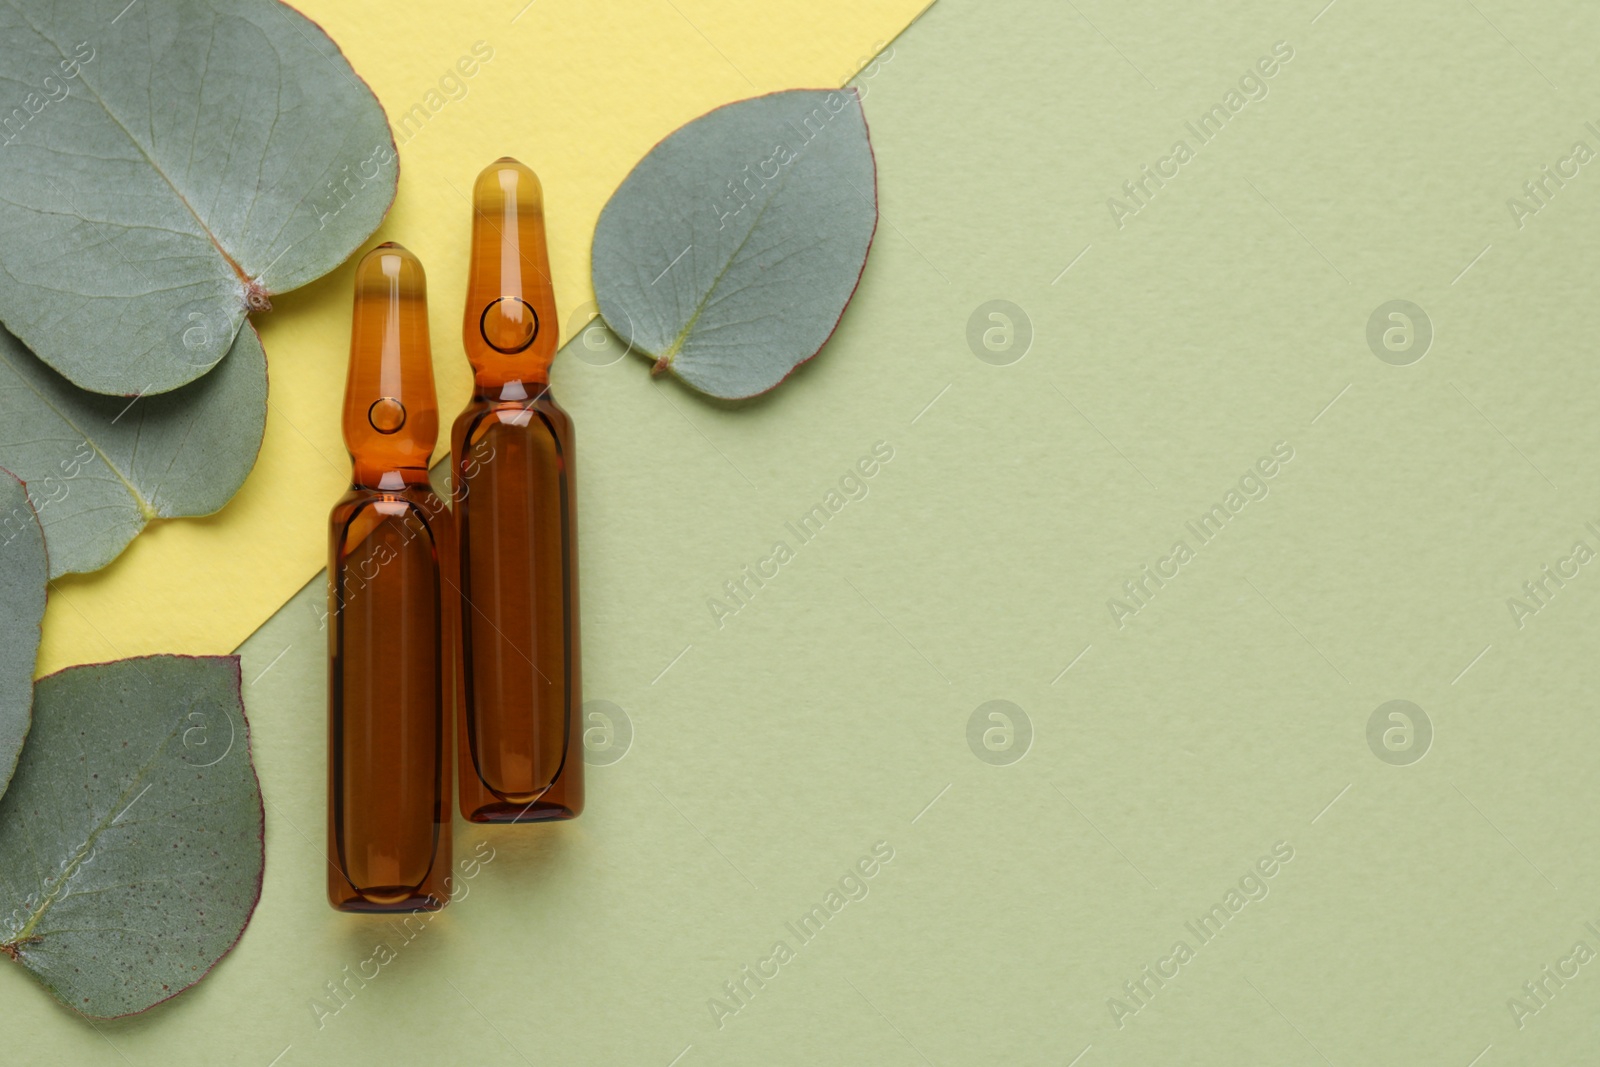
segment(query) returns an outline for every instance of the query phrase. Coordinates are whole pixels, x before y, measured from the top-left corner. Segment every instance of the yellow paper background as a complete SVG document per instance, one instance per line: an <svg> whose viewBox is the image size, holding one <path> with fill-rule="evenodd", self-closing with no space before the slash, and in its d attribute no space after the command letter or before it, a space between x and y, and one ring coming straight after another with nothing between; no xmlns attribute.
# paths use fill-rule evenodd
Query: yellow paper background
<svg viewBox="0 0 1600 1067"><path fill-rule="evenodd" d="M459 342L469 236L466 194L479 168L501 155L513 155L537 170L545 190L554 277L561 329L590 298L589 250L594 224L608 196L640 157L672 129L723 103L784 88L842 84L919 14L929 0L789 0L752 5L731 0L666 0L600 5L543 0L451 5L416 0L314 0L297 6L329 33L381 100L394 127L434 89L445 102L420 129L396 130L402 172L394 209L368 245L395 239L418 254L428 271L435 364L444 426L465 403L471 379ZM41 675L71 664L160 652L214 654L232 650L324 565L326 512L348 482L348 464L338 427L348 344L352 261L311 286L274 298L274 311L255 317L269 358L270 410L258 464L231 504L213 517L155 522L108 569L53 582L39 665ZM493 56L451 93L441 82L478 41L493 49Z"/></svg>

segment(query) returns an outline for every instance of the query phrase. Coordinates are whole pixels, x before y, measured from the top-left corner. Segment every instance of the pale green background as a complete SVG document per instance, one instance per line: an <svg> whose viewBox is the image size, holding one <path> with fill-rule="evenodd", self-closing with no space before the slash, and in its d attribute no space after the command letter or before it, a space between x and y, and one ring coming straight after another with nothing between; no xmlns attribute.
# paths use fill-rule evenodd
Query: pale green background
<svg viewBox="0 0 1600 1067"><path fill-rule="evenodd" d="M324 649L311 586L244 646L247 698L269 818L266 892L242 943L200 987L139 1019L90 1027L54 1003L19 968L0 967L9 1060L83 1064L269 1063L722 1064L1574 1064L1595 1062L1600 962L1592 962L1519 1031L1506 1001L1581 939L1600 951L1600 852L1594 838L1600 569L1591 564L1519 631L1505 601L1600 522L1594 281L1600 262L1600 163L1591 164L1519 231L1504 202L1600 121L1594 5L1473 0L1203 5L941 0L862 81L879 164L882 222L859 294L825 353L769 398L737 409L708 404L632 358L605 368L563 356L555 386L579 424L586 695L625 707L637 736L623 761L590 770L589 811L566 827L460 830L457 857L487 839L498 853L455 904L319 1030L309 1002L392 934L382 920L334 914L322 900ZM880 439L896 458L746 609L717 630L705 601ZM1124 630L1112 625L1105 602L1280 439L1296 457ZM1121 1030L1105 1005L1279 840L1296 850L1270 887ZM720 1031L706 1004L879 839L895 860ZM1281 39L1296 57L1120 232L1105 203ZM1368 315L1391 298L1421 304L1437 332L1426 358L1405 368L1379 362L1364 340ZM1437 733L1420 763L1391 767L1367 747L1368 716L1391 698L1417 702ZM968 749L967 718L991 698L1017 702L1036 732L1025 759L995 768ZM967 348L967 316L991 298L1023 307L1035 336L1021 362L992 367Z"/></svg>

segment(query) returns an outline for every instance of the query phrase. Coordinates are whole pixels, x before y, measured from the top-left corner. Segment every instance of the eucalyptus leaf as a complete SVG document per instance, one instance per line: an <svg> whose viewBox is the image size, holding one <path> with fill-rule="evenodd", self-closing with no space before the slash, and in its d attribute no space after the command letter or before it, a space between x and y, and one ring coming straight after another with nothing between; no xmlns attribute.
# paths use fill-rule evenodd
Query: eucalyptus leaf
<svg viewBox="0 0 1600 1067"><path fill-rule="evenodd" d="M0 470L0 796L4 795L30 729L33 679L45 606L48 568L44 538L23 485L8 471Z"/></svg>
<svg viewBox="0 0 1600 1067"><path fill-rule="evenodd" d="M84 389L126 395L162 393L200 376L225 357L249 310L266 309L269 295L296 288L334 269L374 231L393 201L398 163L386 119L375 97L319 27L277 0L169 0L132 4L112 19L104 5L43 0L2 0L0 21L0 320L46 362Z"/></svg>
<svg viewBox="0 0 1600 1067"><path fill-rule="evenodd" d="M267 408L266 358L253 326L246 324L235 340L232 353L215 373L173 392L130 400L80 391L34 357L13 337L0 329L0 465L22 477L46 533L52 575L93 570L115 558L150 519L210 514L222 508L248 475L261 445Z"/></svg>
<svg viewBox="0 0 1600 1067"><path fill-rule="evenodd" d="M678 129L651 150L620 185L600 215L593 244L593 282L600 313L622 340L698 390L723 398L741 398L768 391L819 350L833 332L858 283L876 226L876 170L860 99L854 90L789 90L726 105Z"/></svg>
<svg viewBox="0 0 1600 1067"><path fill-rule="evenodd" d="M139 1012L194 985L237 942L259 899L264 864L262 799L251 759L236 657L150 656L64 670L37 682L33 730L8 793L0 801L0 951L25 967L62 1002L91 1017L108 1018Z"/></svg>

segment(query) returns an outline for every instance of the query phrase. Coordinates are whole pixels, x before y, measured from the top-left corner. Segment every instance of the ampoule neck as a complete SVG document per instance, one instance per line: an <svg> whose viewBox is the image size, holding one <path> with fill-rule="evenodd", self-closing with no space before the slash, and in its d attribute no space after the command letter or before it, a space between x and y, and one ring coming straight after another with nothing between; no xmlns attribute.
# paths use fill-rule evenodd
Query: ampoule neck
<svg viewBox="0 0 1600 1067"><path fill-rule="evenodd" d="M420 487L432 489L428 469L412 467L386 468L369 467L357 461L353 467L351 488L370 492L400 492Z"/></svg>
<svg viewBox="0 0 1600 1067"><path fill-rule="evenodd" d="M547 375L498 381L479 378L475 380L474 400L492 405L511 404L530 404L550 394L550 384Z"/></svg>

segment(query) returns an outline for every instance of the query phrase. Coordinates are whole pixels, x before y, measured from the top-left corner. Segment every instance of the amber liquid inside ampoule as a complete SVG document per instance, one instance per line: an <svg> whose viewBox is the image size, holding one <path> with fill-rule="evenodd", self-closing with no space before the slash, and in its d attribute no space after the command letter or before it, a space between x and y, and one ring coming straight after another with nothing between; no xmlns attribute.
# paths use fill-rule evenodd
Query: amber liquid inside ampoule
<svg viewBox="0 0 1600 1067"><path fill-rule="evenodd" d="M464 817L478 822L517 822L572 818L583 806L582 750L577 716L581 698L572 420L549 393L548 375L557 340L539 184L531 169L505 158L483 171L475 184L472 255L464 324L465 347L475 373L474 397L453 425L452 450L464 679L459 796Z"/></svg>
<svg viewBox="0 0 1600 1067"><path fill-rule="evenodd" d="M375 248L358 266L350 369L345 400L344 429L354 468L351 486L330 515L329 607L330 675L328 850L328 894L334 908L356 911L410 911L441 908L447 899L451 851L449 710L452 684L454 596L448 581L454 530L447 510L428 484L427 463L438 432L422 270L415 257L396 245Z"/></svg>

